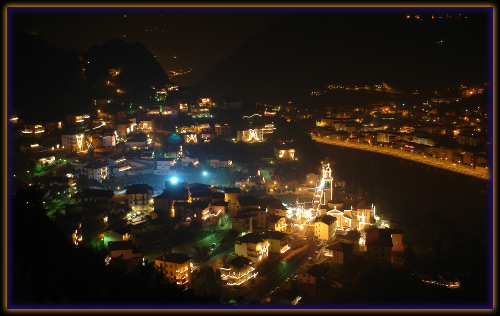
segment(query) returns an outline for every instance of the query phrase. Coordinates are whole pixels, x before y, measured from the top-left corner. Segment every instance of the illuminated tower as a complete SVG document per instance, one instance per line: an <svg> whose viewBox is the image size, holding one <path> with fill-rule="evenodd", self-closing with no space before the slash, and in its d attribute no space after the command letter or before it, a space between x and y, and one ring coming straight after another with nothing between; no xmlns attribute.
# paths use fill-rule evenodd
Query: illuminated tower
<svg viewBox="0 0 500 316"><path fill-rule="evenodd" d="M330 165L328 162L326 168L323 165L323 178L322 180L324 181L323 194L322 193L323 199L322 204L325 205L331 200L333 200L333 198L332 183L333 179L331 175L332 169L331 171Z"/></svg>

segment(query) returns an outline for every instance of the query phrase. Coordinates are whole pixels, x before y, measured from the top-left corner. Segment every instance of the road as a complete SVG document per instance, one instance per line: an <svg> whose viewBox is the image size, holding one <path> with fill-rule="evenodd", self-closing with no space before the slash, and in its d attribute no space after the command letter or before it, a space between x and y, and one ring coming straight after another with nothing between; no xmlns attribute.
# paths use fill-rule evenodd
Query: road
<svg viewBox="0 0 500 316"><path fill-rule="evenodd" d="M277 269L269 274L260 286L256 286L248 291L244 296L248 301L255 302L263 302L270 293L272 291L278 287L283 288L287 278L292 277L301 267L307 263L309 257L313 255L317 247L317 244L313 236L314 230L307 228L307 246L306 250L285 261L279 265Z"/></svg>
<svg viewBox="0 0 500 316"><path fill-rule="evenodd" d="M314 141L326 144L357 149L375 152L409 160L448 170L454 172L478 178L485 180L489 180L489 174L487 170L479 170L468 166L439 159L423 155L381 146L375 146L371 144L352 143L343 141L330 139L325 137L320 137L311 135Z"/></svg>

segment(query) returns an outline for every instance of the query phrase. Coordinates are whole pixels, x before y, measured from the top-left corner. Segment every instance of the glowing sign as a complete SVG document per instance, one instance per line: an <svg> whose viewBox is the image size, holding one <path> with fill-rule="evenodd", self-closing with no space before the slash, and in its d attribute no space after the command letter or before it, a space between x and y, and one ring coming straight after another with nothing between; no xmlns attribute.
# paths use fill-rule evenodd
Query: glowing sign
<svg viewBox="0 0 500 316"><path fill-rule="evenodd" d="M197 134L187 134L189 135L185 135L185 142L188 143L196 143L198 142L197 138Z"/></svg>
<svg viewBox="0 0 500 316"><path fill-rule="evenodd" d="M108 168L106 167L99 169L99 178L103 180L107 178L108 176Z"/></svg>
<svg viewBox="0 0 500 316"><path fill-rule="evenodd" d="M77 145L78 150L81 151L82 149L82 142L84 135L85 134L79 134L81 135L76 135Z"/></svg>
<svg viewBox="0 0 500 316"><path fill-rule="evenodd" d="M257 141L259 141L259 136L258 138L257 130L255 129L251 129L249 130L248 141L252 141L254 139Z"/></svg>

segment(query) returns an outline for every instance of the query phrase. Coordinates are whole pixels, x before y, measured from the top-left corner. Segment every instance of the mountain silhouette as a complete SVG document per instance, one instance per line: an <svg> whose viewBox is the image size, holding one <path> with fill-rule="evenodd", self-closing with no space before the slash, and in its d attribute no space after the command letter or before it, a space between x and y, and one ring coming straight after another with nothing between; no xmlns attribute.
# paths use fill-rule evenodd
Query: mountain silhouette
<svg viewBox="0 0 500 316"><path fill-rule="evenodd" d="M408 91L417 89L429 90L462 83L485 83L487 71L487 19L481 14L470 15L466 18L442 19L432 19L430 13L422 20L407 19L405 14L343 12L339 13L301 13L291 14L279 20L257 35L247 41L225 60L215 65L193 88L197 91L217 97L227 97L258 102L283 103L292 99L298 103L307 103L311 101L310 92L323 88L329 84L375 84L384 82L398 89Z"/></svg>

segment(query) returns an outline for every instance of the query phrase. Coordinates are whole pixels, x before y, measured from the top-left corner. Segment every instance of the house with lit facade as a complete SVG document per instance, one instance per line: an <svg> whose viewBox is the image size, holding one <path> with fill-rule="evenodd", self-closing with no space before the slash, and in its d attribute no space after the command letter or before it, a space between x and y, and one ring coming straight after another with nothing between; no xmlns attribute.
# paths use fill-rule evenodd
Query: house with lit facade
<svg viewBox="0 0 500 316"><path fill-rule="evenodd" d="M94 180L100 181L105 180L109 180L111 174L109 165L105 162L101 161L92 161L94 162L87 163L83 169L83 175L89 179Z"/></svg>
<svg viewBox="0 0 500 316"><path fill-rule="evenodd" d="M237 132L237 141L241 141L249 143L260 142L264 141L264 131L265 130L256 128L257 129L239 130Z"/></svg>
<svg viewBox="0 0 500 316"><path fill-rule="evenodd" d="M285 254L290 250L289 241L289 237L287 233L276 231L266 231L261 234L268 240L269 246L269 256L274 255L281 256Z"/></svg>
<svg viewBox="0 0 500 316"><path fill-rule="evenodd" d="M287 227L286 222L286 218L285 216L273 215L268 215L267 218L267 229L272 231L285 232Z"/></svg>
<svg viewBox="0 0 500 316"><path fill-rule="evenodd" d="M150 202L153 202L153 187L146 184L133 184L133 185L126 187L126 193L128 201L128 206L132 208L132 210L147 210Z"/></svg>
<svg viewBox="0 0 500 316"><path fill-rule="evenodd" d="M248 281L257 276L258 272L255 271L256 267L253 261L243 256L238 256L220 267L221 277L222 280L225 281L228 286L236 286L244 284Z"/></svg>
<svg viewBox="0 0 500 316"><path fill-rule="evenodd" d="M269 244L268 239L261 234L255 233L250 233L238 238L235 243L235 252L238 256L242 256L247 258L251 260L254 264L258 264L264 259L268 257L268 252Z"/></svg>
<svg viewBox="0 0 500 316"><path fill-rule="evenodd" d="M171 253L167 254L161 255L155 258L155 267L157 271L161 272L164 277L169 281L174 284L180 287L185 289L189 288L191 280L191 258L185 254L177 253Z"/></svg>
<svg viewBox="0 0 500 316"><path fill-rule="evenodd" d="M287 147L281 146L274 148L274 155L276 159L281 161L294 160L295 158L295 149Z"/></svg>
<svg viewBox="0 0 500 316"><path fill-rule="evenodd" d="M323 240L327 241L334 237L337 226L336 223L336 218L332 216L328 215L323 215L318 217L317 217L314 223L314 236L316 239Z"/></svg>
<svg viewBox="0 0 500 316"><path fill-rule="evenodd" d="M87 146L85 140L85 134L83 133L73 133L69 134L65 134L61 135L61 142L62 148L68 150L66 151L75 152L81 152L87 149Z"/></svg>

